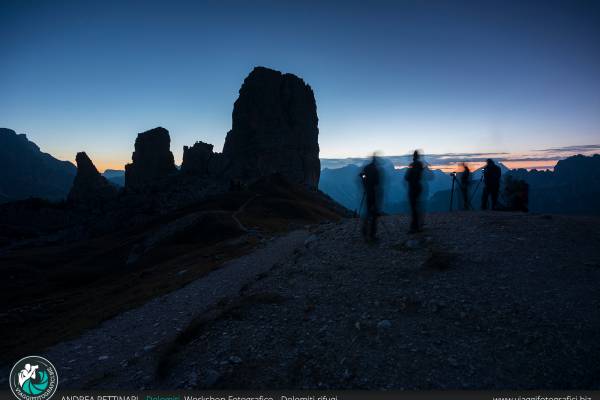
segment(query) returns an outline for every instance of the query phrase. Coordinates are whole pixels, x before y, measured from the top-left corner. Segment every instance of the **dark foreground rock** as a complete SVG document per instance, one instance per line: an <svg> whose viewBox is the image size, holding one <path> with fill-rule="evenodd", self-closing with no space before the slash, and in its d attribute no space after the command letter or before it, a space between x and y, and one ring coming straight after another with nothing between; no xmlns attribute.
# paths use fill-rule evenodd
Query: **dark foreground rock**
<svg viewBox="0 0 600 400"><path fill-rule="evenodd" d="M600 369L600 291L600 232L597 219L536 216L503 213L460 214L431 215L425 233L407 237L408 220L403 217L385 217L380 224L380 243L366 246L359 234L355 220L318 227L288 261L278 264L234 297L203 314L183 332L169 353L155 354L163 367L155 372L163 379L149 384L156 387L222 388L451 389L598 389Z"/></svg>
<svg viewBox="0 0 600 400"><path fill-rule="evenodd" d="M238 282L238 270L217 282L234 291L190 292L190 285L108 322L78 339L55 347L46 354L62 372L63 388L176 388L213 389L217 388L456 389L599 389L600 361L600 294L597 289L600 282L600 232L597 218L528 215L492 212L439 214L428 217L425 233L407 236L408 220L404 217L385 217L380 222L380 242L369 246L363 242L355 218L311 227L282 260L243 258L235 265L243 266L245 282ZM277 250L266 243L261 255ZM278 209L285 209L285 203L278 203Z"/></svg>
<svg viewBox="0 0 600 400"><path fill-rule="evenodd" d="M240 256L275 235L312 224L337 220L349 213L320 192L309 190L303 185L289 183L279 176L272 176L235 191L223 191L189 203L195 194L175 191L165 197L139 193L122 193L101 212L82 207L69 207L65 202L61 206L36 202L9 203L0 207L0 275L7 278L0 281L0 301L4 306L0 320L0 347L0 364L24 353L35 353L68 337L74 337L123 311L144 303L157 296L178 289L210 271L226 260ZM30 283L31 276L36 276L36 302L19 295ZM201 186L179 181L174 185L181 188ZM171 208L171 204L177 204L186 203L185 207ZM43 329L45 335L37 335L38 329ZM16 331L7 327L18 324Z"/></svg>

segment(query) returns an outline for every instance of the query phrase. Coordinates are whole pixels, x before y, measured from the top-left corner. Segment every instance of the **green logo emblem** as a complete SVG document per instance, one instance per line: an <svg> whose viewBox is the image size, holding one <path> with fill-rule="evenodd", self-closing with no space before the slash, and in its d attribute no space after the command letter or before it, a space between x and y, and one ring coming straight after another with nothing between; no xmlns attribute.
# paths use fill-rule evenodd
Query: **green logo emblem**
<svg viewBox="0 0 600 400"><path fill-rule="evenodd" d="M36 396L44 392L49 386L48 381L48 375L46 371L39 371L37 374L39 379L36 381L32 378L27 378L24 382L22 387L24 392L30 395L34 395Z"/></svg>
<svg viewBox="0 0 600 400"><path fill-rule="evenodd" d="M13 367L10 373L10 387L13 394L20 400L46 400L50 399L57 389L58 377L56 369L47 359L37 356L28 356L18 361Z"/></svg>

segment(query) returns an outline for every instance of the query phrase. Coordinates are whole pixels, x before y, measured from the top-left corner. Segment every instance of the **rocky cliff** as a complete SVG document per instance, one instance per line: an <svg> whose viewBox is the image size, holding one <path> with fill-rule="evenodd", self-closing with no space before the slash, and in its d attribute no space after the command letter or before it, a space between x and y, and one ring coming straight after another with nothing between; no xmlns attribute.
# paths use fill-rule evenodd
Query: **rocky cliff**
<svg viewBox="0 0 600 400"><path fill-rule="evenodd" d="M69 202L80 204L96 205L104 202L116 196L118 192L117 188L109 182L106 178L101 175L85 152L80 152L76 154L77 170L77 174L74 180L73 185L69 193L68 198Z"/></svg>
<svg viewBox="0 0 600 400"><path fill-rule="evenodd" d="M138 189L147 184L176 172L173 154L170 150L170 138L168 130L162 127L158 127L145 132L139 133L135 142L135 150L132 155L132 163L125 165L125 186L129 189Z"/></svg>
<svg viewBox="0 0 600 400"><path fill-rule="evenodd" d="M279 173L294 182L306 184L309 188L317 188L319 180L320 168L318 138L318 120L314 95L310 86L297 76L262 67L256 67L244 81L234 105L232 116L232 128L227 134L222 154L232 163L229 170L232 176L244 179L250 179L275 173Z"/></svg>
<svg viewBox="0 0 600 400"><path fill-rule="evenodd" d="M222 177L226 175L226 172L229 165L229 160L221 153L215 153L213 150L213 145L199 141L190 147L184 145L182 164L181 168L182 172L201 176Z"/></svg>
<svg viewBox="0 0 600 400"><path fill-rule="evenodd" d="M315 99L311 87L297 76L257 66L245 79L233 108L231 129L227 134L222 153L215 153L211 144L200 141L189 147L184 147L182 174L178 174L170 147L170 136L166 129L159 127L138 134L131 162L125 166L124 183L128 192L161 193L180 191L192 193L191 198L195 199L209 190L209 186L222 186L228 182L251 183L262 177L278 174L293 183L300 183L313 190L318 188L320 169L318 137L319 133ZM23 135L16 135L14 131L2 129L0 135L0 202L37 196L55 199L65 197L72 185L76 170L72 164L59 161L44 153ZM83 199L91 193L110 195L110 191L87 156L83 153L80 157L80 177L73 188L70 199ZM154 186L152 190L141 190L150 186ZM179 194L173 204L180 201Z"/></svg>
<svg viewBox="0 0 600 400"><path fill-rule="evenodd" d="M233 108L232 119L232 128L227 134L222 153L215 153L211 144L198 142L191 147L184 147L182 171L197 175L249 181L276 173L295 183L301 183L312 189L317 189L319 180L320 170L318 135L318 120L314 95L310 86L297 76L262 67L256 67L245 79Z"/></svg>

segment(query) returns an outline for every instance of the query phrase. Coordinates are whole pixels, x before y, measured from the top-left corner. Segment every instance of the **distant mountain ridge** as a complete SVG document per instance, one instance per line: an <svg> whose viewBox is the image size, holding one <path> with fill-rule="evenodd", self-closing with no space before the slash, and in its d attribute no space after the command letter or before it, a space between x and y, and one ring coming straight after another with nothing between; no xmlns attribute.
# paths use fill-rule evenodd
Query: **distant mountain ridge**
<svg viewBox="0 0 600 400"><path fill-rule="evenodd" d="M369 161L363 161L363 165L349 164L340 168L324 168L321 172L321 177L319 185L319 189L327 194L350 210L358 210L361 202L363 190L359 177L360 172ZM387 213L398 213L408 211L407 195L405 182L404 178L407 168L396 169L393 163L385 157L379 158L380 170L383 175L383 211ZM439 170L427 170L424 179L425 190L424 195L426 199L438 191L447 188L451 182L451 176Z"/></svg>
<svg viewBox="0 0 600 400"><path fill-rule="evenodd" d="M600 214L600 155L589 156L577 155L559 161L553 171L543 171L519 169L511 170L502 163L498 163L502 171L503 181L509 176L526 181L529 186L529 210L533 212L569 214ZM350 163L340 168L324 168L321 173L319 189L350 210L359 210L363 191L358 175L363 167L354 163ZM395 169L390 160L382 156L380 164L385 177L384 186L383 213L405 213L409 211L404 176L406 168ZM438 170L430 170L423 183L426 188L423 198L425 209L430 212L448 211L450 207L452 180L451 175ZM474 210L480 209L483 186L481 180L483 167L471 172L470 202ZM456 210L462 207L462 196L456 184L452 209ZM504 204L506 200L501 192L500 203Z"/></svg>
<svg viewBox="0 0 600 400"><path fill-rule="evenodd" d="M39 197L54 200L61 200L65 198L71 186L76 174L76 167L71 162L58 160L49 154L42 152L38 146L27 138L25 134L18 134L13 130L5 128L0 128L0 203L32 197Z"/></svg>
<svg viewBox="0 0 600 400"><path fill-rule="evenodd" d="M592 156L577 155L559 161L553 171L543 171L519 169L511 170L508 174L515 178L525 180L529 185L529 196L530 210L536 212L580 214L600 214L600 155L596 154Z"/></svg>
<svg viewBox="0 0 600 400"><path fill-rule="evenodd" d="M125 171L123 170L107 169L101 174L112 183L122 188L125 184Z"/></svg>
<svg viewBox="0 0 600 400"><path fill-rule="evenodd" d="M77 169L71 162L59 160L44 152L24 135L7 128L0 128L0 203L35 197L56 200L65 199L76 175ZM529 185L529 208L531 212L600 214L600 155L589 156L577 155L559 161L553 171L545 171L518 169L510 170L499 162L504 178L509 176L526 181ZM362 189L358 176L363 164L368 161L357 160L340 168L322 168L319 189L350 210L358 210L362 197ZM403 213L408 211L404 178L406 168L397 169L389 159L382 157L381 164L385 185L383 211L387 213ZM425 204L427 211L445 211L449 209L450 190L452 179L450 175L438 170L430 170L424 182L426 186ZM475 209L479 208L482 188L480 167L472 173L472 204ZM122 187L125 179L123 170L107 169L102 175L115 185ZM460 194L456 188L454 208L458 207Z"/></svg>

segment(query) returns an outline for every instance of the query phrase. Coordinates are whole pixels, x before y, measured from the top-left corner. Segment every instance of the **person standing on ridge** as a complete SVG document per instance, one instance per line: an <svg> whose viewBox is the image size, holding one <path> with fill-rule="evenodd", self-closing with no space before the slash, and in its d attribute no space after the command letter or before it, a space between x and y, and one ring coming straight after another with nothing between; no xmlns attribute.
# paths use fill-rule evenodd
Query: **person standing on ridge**
<svg viewBox="0 0 600 400"><path fill-rule="evenodd" d="M488 159L485 167L483 173L484 186L482 196L482 210L486 210L488 207L488 198L491 197L491 201L492 209L496 211L498 204L498 198L500 186L501 175L502 173L500 168L492 159Z"/></svg>
<svg viewBox="0 0 600 400"><path fill-rule="evenodd" d="M380 213L379 208L381 197L380 173L378 163L377 157L374 153L371 163L367 164L359 175L363 185L364 193L363 195L366 200L366 212L362 228L362 233L367 241L376 241L377 219Z"/></svg>
<svg viewBox="0 0 600 400"><path fill-rule="evenodd" d="M411 221L409 233L416 233L421 229L422 223L422 219L420 207L420 198L423 190L422 181L424 166L420 158L419 152L416 149L413 154L413 160L406 172L405 179L408 183L408 193L409 203L411 210Z"/></svg>
<svg viewBox="0 0 600 400"><path fill-rule="evenodd" d="M467 164L463 162L462 165L463 170L460 179L461 183L460 188L462 193L463 201L463 209L466 210L470 209L469 193L469 189L471 176L470 170Z"/></svg>

